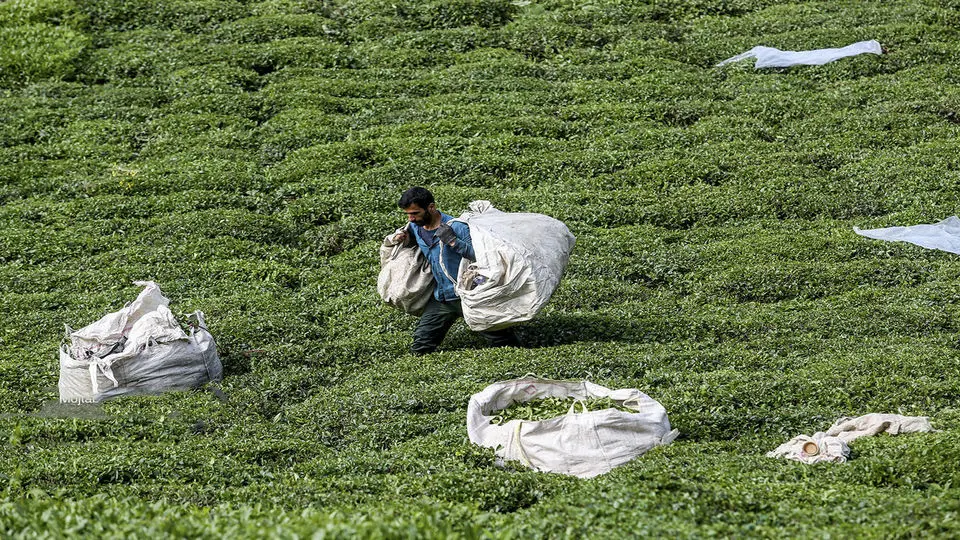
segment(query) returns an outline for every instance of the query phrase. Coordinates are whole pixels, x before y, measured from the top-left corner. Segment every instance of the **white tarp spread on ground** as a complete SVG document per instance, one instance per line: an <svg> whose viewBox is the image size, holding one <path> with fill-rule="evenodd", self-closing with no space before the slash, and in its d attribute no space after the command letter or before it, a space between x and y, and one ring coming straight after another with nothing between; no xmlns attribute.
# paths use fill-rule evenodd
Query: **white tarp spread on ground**
<svg viewBox="0 0 960 540"><path fill-rule="evenodd" d="M633 459L656 446L670 444L679 432L671 429L664 406L637 389L611 389L585 381L558 381L536 378L524 378L494 383L471 397L467 412L468 439L475 444L496 449L497 455L506 460L520 461L533 469L588 478L602 474ZM636 412L607 409L569 413L558 417L540 421L511 420L501 425L491 423L496 412L511 405L545 397L572 398L582 400L607 397L620 402Z"/></svg>
<svg viewBox="0 0 960 540"><path fill-rule="evenodd" d="M935 432L927 417L915 417L892 414L872 413L854 418L848 417L840 418L825 432L818 432L811 436L801 435L792 439L765 455L769 457L780 457L810 464L826 461L843 463L849 458L850 452L848 444L857 438L885 433L894 435L906 433Z"/></svg>
<svg viewBox="0 0 960 540"><path fill-rule="evenodd" d="M858 234L869 238L890 241L901 241L911 243L925 248L942 250L960 255L960 219L956 216L951 216L937 223L864 230L854 227L854 231Z"/></svg>
<svg viewBox="0 0 960 540"><path fill-rule="evenodd" d="M206 328L203 313L199 311L189 316L197 321L188 335L179 325L168 307L169 301L153 281L137 281L136 285L144 287L137 299L120 310L109 314L81 329L74 331L67 327L69 342L61 345L59 390L61 402L93 402L130 393L147 393L194 387L222 377L222 367L213 338Z"/></svg>
<svg viewBox="0 0 960 540"><path fill-rule="evenodd" d="M489 201L475 201L470 204L470 210L456 219L469 225L476 261L463 260L459 269L444 269L449 279L455 283L457 295L461 298L465 323L474 331L495 330L530 320L544 307L557 287L564 273L576 239L562 222L546 215L531 213L507 213L494 208Z"/></svg>
<svg viewBox="0 0 960 540"><path fill-rule="evenodd" d="M875 40L868 40L855 43L844 47L802 51L783 51L772 47L760 46L755 47L745 52L727 59L717 64L718 67L750 58L756 58L755 69L775 67L789 67L799 65L822 65L843 58L866 53L870 53L879 55L883 53L880 43Z"/></svg>

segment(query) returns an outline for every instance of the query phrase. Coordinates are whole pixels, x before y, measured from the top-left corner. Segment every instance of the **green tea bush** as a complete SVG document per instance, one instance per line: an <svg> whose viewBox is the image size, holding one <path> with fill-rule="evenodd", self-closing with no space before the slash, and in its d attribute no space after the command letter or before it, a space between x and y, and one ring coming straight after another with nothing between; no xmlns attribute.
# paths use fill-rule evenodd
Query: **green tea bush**
<svg viewBox="0 0 960 540"><path fill-rule="evenodd" d="M409 121L395 127L391 126L384 128L394 135L415 138L423 138L431 135L441 139L453 137L464 139L483 137L494 137L499 138L513 136L546 139L568 139L580 136L583 126L548 116L521 116L511 119L495 117L468 116L459 121L442 119L434 121L417 122Z"/></svg>
<svg viewBox="0 0 960 540"><path fill-rule="evenodd" d="M460 471L455 473L437 474L430 481L404 487L404 492L416 493L420 489L426 496L445 500L452 495L462 502L475 506L484 511L506 514L522 511L537 504L545 494L533 478L531 473L503 472L492 478L489 473L467 474ZM469 489L456 489L464 476L470 477Z"/></svg>
<svg viewBox="0 0 960 540"><path fill-rule="evenodd" d="M92 92L80 97L74 98L71 102L82 114L78 117L89 120L102 119L109 119L144 122L160 114L158 109L168 102L167 94L155 88L103 85L98 92Z"/></svg>
<svg viewBox="0 0 960 540"><path fill-rule="evenodd" d="M684 2L672 0L659 3L650 11L649 16L652 20L661 21L683 21L706 16L727 16L731 17L742 16L766 8L771 5L778 4L777 0L738 0L727 2Z"/></svg>
<svg viewBox="0 0 960 540"><path fill-rule="evenodd" d="M346 112L345 101L328 96L314 89L314 87L325 88L324 81L316 82L310 78L293 77L293 79L273 82L265 86L261 93L263 97L264 109L272 116L287 108L309 108L331 113ZM291 70L285 70L277 74L283 74Z"/></svg>
<svg viewBox="0 0 960 540"><path fill-rule="evenodd" d="M571 271L588 275L618 279L628 283L642 284L650 287L679 285L686 275L702 264L696 247L685 243L678 238L672 239L661 230L647 226L629 226L602 231L586 236L581 235L578 239L578 250L583 247L584 255L571 263ZM599 250L603 246L603 255L589 255Z"/></svg>
<svg viewBox="0 0 960 540"><path fill-rule="evenodd" d="M184 140L190 140L200 148L250 149L253 145L250 137L252 129L256 126L254 121L240 117L206 113L190 113L180 114L170 113L147 124L143 152L143 156L161 156L170 154L180 148Z"/></svg>
<svg viewBox="0 0 960 540"><path fill-rule="evenodd" d="M10 161L10 165L0 167L8 183L0 187L5 198L27 198L40 194L50 194L73 195L84 192L94 184L91 180L104 174L106 168L103 164L83 159L49 159L41 163L30 163L29 160L44 156L48 156L54 152L38 152L18 155ZM24 147L11 147L17 149Z"/></svg>
<svg viewBox="0 0 960 540"><path fill-rule="evenodd" d="M32 145L48 141L66 120L65 115L66 111L53 109L46 104L37 104L38 100L26 99L9 99L0 115L3 121L0 127L0 140L5 147L11 147L23 145Z"/></svg>
<svg viewBox="0 0 960 540"><path fill-rule="evenodd" d="M214 93L182 96L166 104L164 111L173 114L217 114L237 118L243 118L258 122L263 119L262 102L259 95L250 93Z"/></svg>
<svg viewBox="0 0 960 540"><path fill-rule="evenodd" d="M241 19L221 26L212 32L212 38L219 42L238 43L266 43L277 40L300 37L323 37L334 33L332 20L313 14L274 14Z"/></svg>
<svg viewBox="0 0 960 540"><path fill-rule="evenodd" d="M324 194L312 194L298 197L287 204L283 211L284 218L300 227L307 229L314 226L322 226L337 221L345 217L343 210L344 201L341 197ZM313 234L308 230L304 230L304 234Z"/></svg>
<svg viewBox="0 0 960 540"><path fill-rule="evenodd" d="M144 224L146 229L151 231L149 238L153 236L157 239L182 237L185 232L190 236L199 238L203 237L214 238L226 236L259 244L280 244L289 243L293 234L283 223L274 218L239 209L231 211L217 208L209 211L188 212L180 211L172 216L156 217L152 223Z"/></svg>
<svg viewBox="0 0 960 540"><path fill-rule="evenodd" d="M104 174L97 178L85 178L77 188L88 194L155 195L192 190L205 190L235 192L244 192L262 187L263 179L258 172L259 168L254 160L243 151L208 147L202 149L202 156L193 151L177 153L167 153L130 164L122 161L111 167L105 167Z"/></svg>
<svg viewBox="0 0 960 540"><path fill-rule="evenodd" d="M392 230L388 227L368 225L356 219L345 218L337 221L323 224L309 230L304 233L301 241L309 252L321 257L327 257L342 253L352 248L359 242L367 238L374 237L381 234L384 236Z"/></svg>
<svg viewBox="0 0 960 540"><path fill-rule="evenodd" d="M352 98L368 100L390 98L397 100L406 97L423 97L428 94L430 87L416 81L394 80L395 77L388 77L388 72L377 70L357 70L349 73L333 70L324 70L320 74L307 76L294 76L270 84L265 90L273 98L283 98L289 101L277 102L273 105L290 107L301 106L305 104L303 100L308 100L326 97L331 98ZM357 102L368 108L379 103ZM407 73L399 72L397 76L404 77ZM359 112L351 109L341 112ZM387 80L369 80L373 78Z"/></svg>
<svg viewBox="0 0 960 540"><path fill-rule="evenodd" d="M342 45L331 43L324 38L308 37L294 37L261 44L224 44L211 47L211 56L219 61L227 62L242 68L252 70L262 75L290 67L338 68L351 68L358 67L357 54Z"/></svg>
<svg viewBox="0 0 960 540"><path fill-rule="evenodd" d="M389 41L399 47L436 52L446 52L465 53L479 48L496 47L502 45L495 34L488 31L474 27L442 29L428 31L406 32L395 35Z"/></svg>
<svg viewBox="0 0 960 540"><path fill-rule="evenodd" d="M409 47L399 47L377 44L369 42L361 42L352 47L356 51L357 67L380 69L386 68L391 69L417 69L441 67L450 65L454 63L452 53L444 51L434 51Z"/></svg>
<svg viewBox="0 0 960 540"><path fill-rule="evenodd" d="M514 3L503 0L456 0L454 1L427 3L422 8L422 14L418 17L423 25L428 28L453 28L471 26L490 28L504 26L512 20L517 9Z"/></svg>
<svg viewBox="0 0 960 540"><path fill-rule="evenodd" d="M169 193L145 196L127 194L113 195L101 195L98 199L105 204L97 206L89 205L82 199L76 199L44 210L56 222L69 222L72 218L81 221L104 219L139 219L165 216L170 217L178 214L217 209L227 211L246 207L242 196L228 192L205 190L180 190Z"/></svg>
<svg viewBox="0 0 960 540"><path fill-rule="evenodd" d="M0 49L7 52L0 56L0 88L13 86L51 78L61 79L70 77L74 72L76 62L89 42L89 38L82 33L65 26L55 26L45 23L34 23L14 26L0 25Z"/></svg>
<svg viewBox="0 0 960 540"><path fill-rule="evenodd" d="M251 15L256 16L287 15L296 15L314 13L322 13L331 7L315 0L263 0L250 6Z"/></svg>
<svg viewBox="0 0 960 540"><path fill-rule="evenodd" d="M161 75L186 65L181 55L190 47L179 44L185 35L176 31L147 28L127 32L106 34L106 43L99 47L88 50L80 61L82 68L78 74L78 79L88 84L101 84L109 82L123 84L132 79L138 79L151 83Z"/></svg>
<svg viewBox="0 0 960 540"><path fill-rule="evenodd" d="M387 39L392 36L406 32L415 30L416 23L409 19L404 19L381 15L372 15L361 20L344 25L346 38L354 42L375 41Z"/></svg>
<svg viewBox="0 0 960 540"><path fill-rule="evenodd" d="M272 161L277 161L302 148L331 143L342 142L348 137L349 127L344 125L343 118L315 109L288 109L270 118L260 128L263 139L262 154Z"/></svg>
<svg viewBox="0 0 960 540"><path fill-rule="evenodd" d="M168 1L152 0L142 1L120 0L76 0L78 11L88 18L91 27L100 31L128 31L150 27L160 29L168 29L194 33L216 28L225 22L239 19L247 14L247 8L243 3L235 0L222 1L204 0L182 0Z"/></svg>
<svg viewBox="0 0 960 540"><path fill-rule="evenodd" d="M411 29L418 30L434 28L451 28L473 26L485 28L503 26L511 20L516 11L516 6L505 0L456 0L452 2L386 2L382 0L365 0L343 4L328 12L332 18L342 20L344 25L348 27L360 25L365 21L396 20L410 25Z"/></svg>
<svg viewBox="0 0 960 540"><path fill-rule="evenodd" d="M651 12L656 6L616 1L608 1L593 2L585 5L579 5L569 2L551 2L550 4L522 5L519 13L529 16L543 16L543 6L549 5L549 12L551 17L567 24L589 27L610 25L619 27L623 30L633 29L641 25L650 23L640 22L649 20Z"/></svg>
<svg viewBox="0 0 960 540"><path fill-rule="evenodd" d="M275 180L284 183L306 180L322 176L336 176L359 172L378 167L417 151L412 148L405 148L395 141L357 142L346 141L324 144L318 144L292 152L287 158L270 170L270 177Z"/></svg>
<svg viewBox="0 0 960 540"><path fill-rule="evenodd" d="M599 49L612 42L615 37L597 29L590 29L574 26L552 21L521 19L501 28L500 32L505 48L523 53L527 57L533 60L541 60L550 58L568 49L579 48L592 48Z"/></svg>
<svg viewBox="0 0 960 540"><path fill-rule="evenodd" d="M199 66L192 66L174 71L166 83L173 97L188 97L197 95L216 94L231 94L235 95L257 89L259 85L259 76L255 71L225 64L206 64Z"/></svg>
<svg viewBox="0 0 960 540"><path fill-rule="evenodd" d="M52 143L58 155L70 159L92 159L112 161L128 161L145 141L146 134L143 125L135 122L127 122L109 119L98 119L96 120L77 120L64 127Z"/></svg>
<svg viewBox="0 0 960 540"><path fill-rule="evenodd" d="M72 0L10 0L0 5L0 27L7 26L17 26L35 23L44 23L53 26L67 26L75 28L81 28L83 21L76 11L76 6Z"/></svg>
<svg viewBox="0 0 960 540"><path fill-rule="evenodd" d="M7 63L29 57L29 69L0 69L0 436L1 535L121 536L515 537L603 537L671 534L683 537L954 536L956 427L959 264L954 254L860 237L852 229L932 223L954 214L958 198L956 2L840 3L705 0L646 4L616 0L512 2L497 0L442 2L267 0L255 2L6 1L0 7ZM380 239L406 222L395 201L411 184L430 187L443 211L457 216L474 199L488 199L504 211L539 212L565 221L578 240L564 278L543 312L516 330L525 347L493 349L458 321L437 353L417 357L408 352L417 318L383 305L375 291ZM463 423L470 396L491 383L528 374L639 389L662 403L681 438L589 481L532 471L470 443ZM144 278L159 282L177 319L204 310L225 368L225 380L203 388L80 406L57 403L58 351L64 324L79 328L130 302ZM808 466L762 455L798 434L825 430L838 418L872 412L929 416L941 433L869 437L854 442L849 463ZM715 63L760 44L796 50L841 46L876 38L890 51L821 65L756 71L750 61L715 69Z"/></svg>

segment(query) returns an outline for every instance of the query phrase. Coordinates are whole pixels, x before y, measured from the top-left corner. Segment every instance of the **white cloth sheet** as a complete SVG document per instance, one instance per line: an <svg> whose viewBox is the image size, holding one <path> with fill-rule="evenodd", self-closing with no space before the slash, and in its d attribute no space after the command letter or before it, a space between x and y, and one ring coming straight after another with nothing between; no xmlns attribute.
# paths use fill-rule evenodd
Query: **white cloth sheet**
<svg viewBox="0 0 960 540"><path fill-rule="evenodd" d="M880 43L875 40L868 40L855 43L839 48L832 48L802 51L783 51L774 47L758 46L745 52L727 59L717 64L718 67L750 58L756 58L754 69L777 67L789 67L799 65L822 65L843 58L866 53L870 53L879 55L883 53Z"/></svg>
<svg viewBox="0 0 960 540"><path fill-rule="evenodd" d="M925 248L942 250L960 255L960 219L956 216L951 216L937 223L864 230L854 227L854 232L863 236L874 239L890 241L901 241L911 243Z"/></svg>

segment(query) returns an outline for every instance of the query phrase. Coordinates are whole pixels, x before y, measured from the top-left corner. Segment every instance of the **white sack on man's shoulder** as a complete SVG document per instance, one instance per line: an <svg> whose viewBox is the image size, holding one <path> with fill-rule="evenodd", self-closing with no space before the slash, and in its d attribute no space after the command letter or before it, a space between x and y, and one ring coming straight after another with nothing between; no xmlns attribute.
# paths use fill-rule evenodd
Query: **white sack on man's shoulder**
<svg viewBox="0 0 960 540"><path fill-rule="evenodd" d="M534 213L510 213L497 210L489 201L479 200L471 203L468 210L457 219L469 225L476 261L463 260L459 269L445 269L451 281L455 283L457 295L461 298L464 320L471 330L478 331L502 329L532 319L548 302L563 276L576 240L564 223L546 215Z"/></svg>
<svg viewBox="0 0 960 540"><path fill-rule="evenodd" d="M877 40L869 40L855 43L839 48L831 48L802 51L785 51L772 47L758 46L718 63L717 67L751 58L756 58L754 69L777 67L788 67L800 65L822 65L843 58L867 53L879 55L883 54L883 48Z"/></svg>

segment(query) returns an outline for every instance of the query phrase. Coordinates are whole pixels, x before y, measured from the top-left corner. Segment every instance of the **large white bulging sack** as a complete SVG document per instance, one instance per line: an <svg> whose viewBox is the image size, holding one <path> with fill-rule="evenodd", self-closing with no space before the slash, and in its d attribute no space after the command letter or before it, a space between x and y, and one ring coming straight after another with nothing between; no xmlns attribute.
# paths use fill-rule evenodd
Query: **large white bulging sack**
<svg viewBox="0 0 960 540"><path fill-rule="evenodd" d="M435 283L430 265L409 229L409 224L385 237L379 251L381 267L377 283L378 292L385 303L412 315L421 315L434 290ZM406 242L398 242L394 238L401 233L406 233Z"/></svg>
<svg viewBox="0 0 960 540"><path fill-rule="evenodd" d="M469 225L476 261L462 260L455 280L451 274L452 269L445 269L450 279L455 282L457 295L461 298L464 321L474 331L496 330L530 320L544 307L557 287L564 273L575 243L575 237L562 222L546 215L531 213L507 213L494 208L489 201L474 201L470 206L470 210L456 219Z"/></svg>
<svg viewBox="0 0 960 540"><path fill-rule="evenodd" d="M611 389L585 381L557 381L534 378L524 378L494 383L471 397L467 412L467 427L470 441L481 446L493 448L502 459L520 461L533 469L587 478L603 474L637 457L656 446L670 444L679 433L671 428L664 406L637 389ZM636 411L632 412L610 409L571 413L542 421L511 420L501 425L491 424L496 412L512 405L545 397L572 398L582 400L608 397Z"/></svg>
<svg viewBox="0 0 960 540"><path fill-rule="evenodd" d="M188 335L179 325L168 308L169 301L153 281L137 281L136 285L145 287L134 302L75 332L67 327L69 342L60 347L60 376L59 383L60 401L73 403L94 402L130 393L154 393L162 391L195 387L222 378L222 367L213 337L206 328L203 313L198 311L189 316L197 321Z"/></svg>

